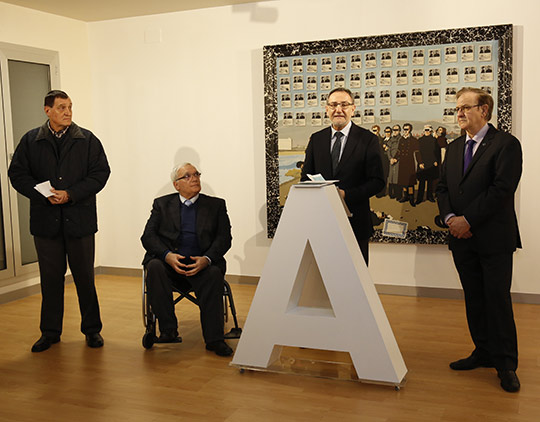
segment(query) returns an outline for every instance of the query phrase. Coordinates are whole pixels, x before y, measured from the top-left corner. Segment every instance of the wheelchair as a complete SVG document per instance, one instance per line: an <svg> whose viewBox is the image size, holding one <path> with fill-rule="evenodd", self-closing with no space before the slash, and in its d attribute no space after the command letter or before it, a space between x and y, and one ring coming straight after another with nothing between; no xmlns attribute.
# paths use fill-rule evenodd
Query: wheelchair
<svg viewBox="0 0 540 422"><path fill-rule="evenodd" d="M151 308L148 298L146 279L146 270L144 267L142 281L142 305L143 321L145 328L145 333L142 339L142 344L145 349L151 349L158 339L156 333L157 319ZM224 291L223 295L224 307L224 319L226 324L228 321L228 311L230 310L233 319L234 325L229 332L224 335L224 339L236 339L240 338L242 331L238 324L232 291L228 282L224 278ZM174 301L175 305L184 298L198 306L198 301L194 294L191 286L186 287L173 284L172 289L175 296Z"/></svg>

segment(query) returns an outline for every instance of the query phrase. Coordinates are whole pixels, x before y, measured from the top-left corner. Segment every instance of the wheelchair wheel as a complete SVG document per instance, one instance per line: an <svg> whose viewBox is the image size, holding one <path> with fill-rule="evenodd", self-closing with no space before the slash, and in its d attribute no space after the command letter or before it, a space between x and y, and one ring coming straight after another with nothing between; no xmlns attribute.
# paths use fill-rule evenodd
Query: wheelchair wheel
<svg viewBox="0 0 540 422"><path fill-rule="evenodd" d="M152 333L145 333L142 339L142 344L145 349L151 349L153 346L157 339L157 337Z"/></svg>

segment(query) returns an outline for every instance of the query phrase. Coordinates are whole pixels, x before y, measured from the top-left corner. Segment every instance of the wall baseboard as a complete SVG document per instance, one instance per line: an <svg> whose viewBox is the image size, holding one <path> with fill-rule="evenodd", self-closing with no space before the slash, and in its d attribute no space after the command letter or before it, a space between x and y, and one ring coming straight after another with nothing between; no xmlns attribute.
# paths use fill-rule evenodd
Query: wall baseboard
<svg viewBox="0 0 540 422"><path fill-rule="evenodd" d="M6 293L0 294L0 304L3 304L9 302L15 301L41 292L40 284L37 284L29 286L23 287L19 289L11 291Z"/></svg>
<svg viewBox="0 0 540 422"><path fill-rule="evenodd" d="M105 266L95 267L95 275L112 275L119 276L138 277L142 277L143 272L142 268L127 268L115 267Z"/></svg>
<svg viewBox="0 0 540 422"><path fill-rule="evenodd" d="M227 281L231 284L242 284L253 285L257 285L260 277L256 276L249 276L237 275L227 274L226 277Z"/></svg>
<svg viewBox="0 0 540 422"><path fill-rule="evenodd" d="M460 289L427 287L375 284L376 289L379 294L448 299L463 299L463 291ZM95 275L109 275L135 277L142 277L142 268L127 268L104 266L100 266L95 269ZM11 292L0 295L0 304L20 299L40 292L40 287L39 284L26 287ZM535 304L540 304L540 294L522 293L512 293L512 299L514 303ZM250 276L227 274L226 279L231 284L238 284L257 285L260 277L254 276ZM72 275L66 275L66 282L72 282Z"/></svg>
<svg viewBox="0 0 540 422"><path fill-rule="evenodd" d="M435 298L448 299L463 299L463 293L462 289L413 286L386 285L376 284L375 286L378 293L382 294L406 296ZM126 276L142 276L142 269L110 267L98 267L95 274L102 274ZM511 293L512 297L513 303L536 304L540 304L540 294L524 293ZM259 278L258 276L251 276L227 274L226 279L231 284L240 284L257 285Z"/></svg>

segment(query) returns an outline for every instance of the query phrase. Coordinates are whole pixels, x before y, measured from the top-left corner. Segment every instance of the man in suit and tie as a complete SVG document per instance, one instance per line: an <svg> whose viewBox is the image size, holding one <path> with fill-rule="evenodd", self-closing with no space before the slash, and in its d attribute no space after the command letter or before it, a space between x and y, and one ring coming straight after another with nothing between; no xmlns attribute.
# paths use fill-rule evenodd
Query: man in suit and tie
<svg viewBox="0 0 540 422"><path fill-rule="evenodd" d="M305 158L301 180L308 180L308 174L320 174L327 180L340 180L337 184L338 190L352 214L349 220L365 260L368 265L368 243L373 231L369 201L370 197L376 195L385 185L379 142L377 136L367 130L356 125L351 121L355 108L353 96L350 90L343 88L336 88L329 93L326 108L326 112L333 125L311 135L305 154Z"/></svg>
<svg viewBox="0 0 540 422"><path fill-rule="evenodd" d="M521 245L514 205L514 195L522 173L522 153L520 143L513 135L498 130L488 123L491 118L494 103L492 97L481 89L463 88L457 94L457 114L459 126L467 133L448 145L437 191L440 213L450 230L449 245L464 291L468 325L475 348L469 357L450 363L452 370L470 370L479 367L495 367L503 389L510 392L518 391L521 387L516 372L518 362L517 339L510 292L512 277L512 254Z"/></svg>
<svg viewBox="0 0 540 422"><path fill-rule="evenodd" d="M233 351L224 341L223 299L226 264L224 256L231 246L231 227L224 200L201 194L200 173L192 164L186 163L174 168L170 177L177 192L154 199L152 211L141 239L146 252L143 262L147 272L146 276L147 288L149 302L159 322L160 334L158 342L165 343L180 342L177 319L175 313L172 292L172 283L193 289L199 302L202 330L207 349L221 356L230 356Z"/></svg>

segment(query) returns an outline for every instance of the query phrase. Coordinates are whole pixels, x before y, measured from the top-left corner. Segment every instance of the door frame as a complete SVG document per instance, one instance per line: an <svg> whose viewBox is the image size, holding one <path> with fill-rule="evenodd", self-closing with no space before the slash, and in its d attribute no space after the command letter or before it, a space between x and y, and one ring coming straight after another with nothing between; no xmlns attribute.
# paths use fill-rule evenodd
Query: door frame
<svg viewBox="0 0 540 422"><path fill-rule="evenodd" d="M15 142L13 135L12 117L9 76L8 60L15 60L25 62L48 65L51 89L59 89L60 85L59 58L59 53L55 51L0 42L0 184L0 192L2 196L2 212L3 218L6 255L6 270L0 270L0 286L11 284L9 279L23 275L38 274L38 262L22 265L20 248L21 247L17 198L17 193L12 187L6 174L15 149Z"/></svg>

